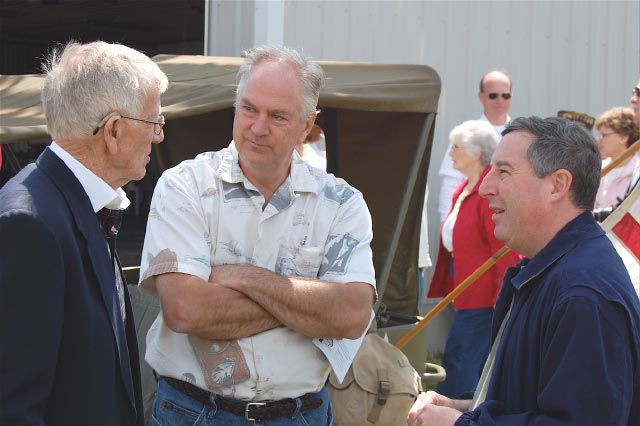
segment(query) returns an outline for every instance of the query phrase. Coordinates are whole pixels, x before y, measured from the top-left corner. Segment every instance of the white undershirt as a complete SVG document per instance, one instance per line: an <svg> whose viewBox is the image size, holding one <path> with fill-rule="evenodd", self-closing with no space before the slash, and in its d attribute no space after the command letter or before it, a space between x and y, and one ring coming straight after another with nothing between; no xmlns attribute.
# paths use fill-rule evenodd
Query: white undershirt
<svg viewBox="0 0 640 426"><path fill-rule="evenodd" d="M441 234L443 246L451 253L453 258L453 243L452 239L453 235L453 231L457 217L459 213L460 207L462 202L467 195L464 190L463 190L450 213L445 220L442 227Z"/></svg>

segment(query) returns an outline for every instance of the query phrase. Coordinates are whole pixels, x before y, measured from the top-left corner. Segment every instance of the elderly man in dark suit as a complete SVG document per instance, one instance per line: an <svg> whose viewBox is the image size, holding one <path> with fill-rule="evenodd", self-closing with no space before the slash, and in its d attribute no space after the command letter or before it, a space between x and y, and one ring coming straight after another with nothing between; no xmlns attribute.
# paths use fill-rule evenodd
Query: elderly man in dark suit
<svg viewBox="0 0 640 426"><path fill-rule="evenodd" d="M160 96L167 88L167 78L155 63L142 53L122 45L99 42L80 44L72 42L52 55L44 67L46 75L41 97L49 132L54 140L33 165L28 166L0 190L0 373L0 425L91 425L120 426L144 424L140 381L139 360L131 305L113 243L119 224L110 222L110 218L118 217L130 203L120 186L144 176L152 144L162 142L164 119L160 114Z"/></svg>

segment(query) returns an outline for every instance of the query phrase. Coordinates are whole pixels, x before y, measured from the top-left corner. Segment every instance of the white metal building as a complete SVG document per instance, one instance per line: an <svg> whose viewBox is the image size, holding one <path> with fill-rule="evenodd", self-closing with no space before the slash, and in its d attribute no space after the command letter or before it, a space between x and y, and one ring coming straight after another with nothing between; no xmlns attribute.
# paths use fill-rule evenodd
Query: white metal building
<svg viewBox="0 0 640 426"><path fill-rule="evenodd" d="M208 0L205 48L208 55L237 56L246 48L265 43L282 44L302 49L316 59L429 65L437 70L442 80L442 90L428 182L430 187L429 211L435 217L439 180L437 171L447 145L448 132L461 121L480 117L482 110L476 96L481 76L490 69L505 68L513 76L512 116L528 115L551 116L563 109L583 112L596 117L613 106L629 105L630 90L640 77L640 2L630 1L327 1L318 0L278 1L250 1ZM430 220L430 236L438 237L438 220Z"/></svg>
<svg viewBox="0 0 640 426"><path fill-rule="evenodd" d="M388 63L425 64L435 68L443 81L428 179L430 193L428 202L430 255L434 263L439 233L437 206L440 181L437 173L448 143L448 133L456 125L465 120L478 118L482 112L477 96L481 76L492 69L501 68L508 70L513 78L512 117L527 115L552 116L562 109L582 112L596 117L611 107L629 105L630 91L640 76L640 1L407 1L261 0L207 0L205 15L205 54L236 57L245 49L265 43L282 44L300 49L315 59Z"/></svg>

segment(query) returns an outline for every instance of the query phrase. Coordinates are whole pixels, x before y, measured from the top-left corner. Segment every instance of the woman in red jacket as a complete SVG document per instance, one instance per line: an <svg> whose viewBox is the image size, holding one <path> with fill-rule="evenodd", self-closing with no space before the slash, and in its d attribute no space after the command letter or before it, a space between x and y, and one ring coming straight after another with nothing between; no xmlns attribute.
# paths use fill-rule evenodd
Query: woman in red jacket
<svg viewBox="0 0 640 426"><path fill-rule="evenodd" d="M440 243L435 271L427 297L442 297L449 293L492 255L504 245L494 237L494 224L487 200L479 196L478 187L489 170L489 163L498 141L495 131L490 124L484 121L471 120L465 122L454 128L450 134L451 149L449 154L452 158L454 168L465 174L466 180L454 191L452 208L442 225ZM446 380L439 384L437 390L440 394L455 398L465 393L474 391L490 348L491 338L491 321L494 306L504 273L507 267L515 265L520 257L515 252L510 252L453 301L455 315L447 340L442 362L447 374Z"/></svg>

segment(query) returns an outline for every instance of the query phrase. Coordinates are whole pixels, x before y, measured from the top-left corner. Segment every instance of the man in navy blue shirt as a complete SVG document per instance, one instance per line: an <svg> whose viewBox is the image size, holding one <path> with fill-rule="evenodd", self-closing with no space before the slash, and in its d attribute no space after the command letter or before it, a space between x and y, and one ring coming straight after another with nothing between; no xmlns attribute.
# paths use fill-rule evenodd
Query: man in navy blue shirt
<svg viewBox="0 0 640 426"><path fill-rule="evenodd" d="M600 160L594 139L577 124L558 118L529 117L513 120L503 132L503 140L494 153L490 170L480 187L480 195L487 198L494 213L495 236L509 247L525 255L525 259L506 272L496 306L493 322L493 347L473 400L453 400L433 392L422 393L408 415L408 426L449 425L607 425L636 426L640 424L640 304L624 265L591 213L600 179Z"/></svg>

